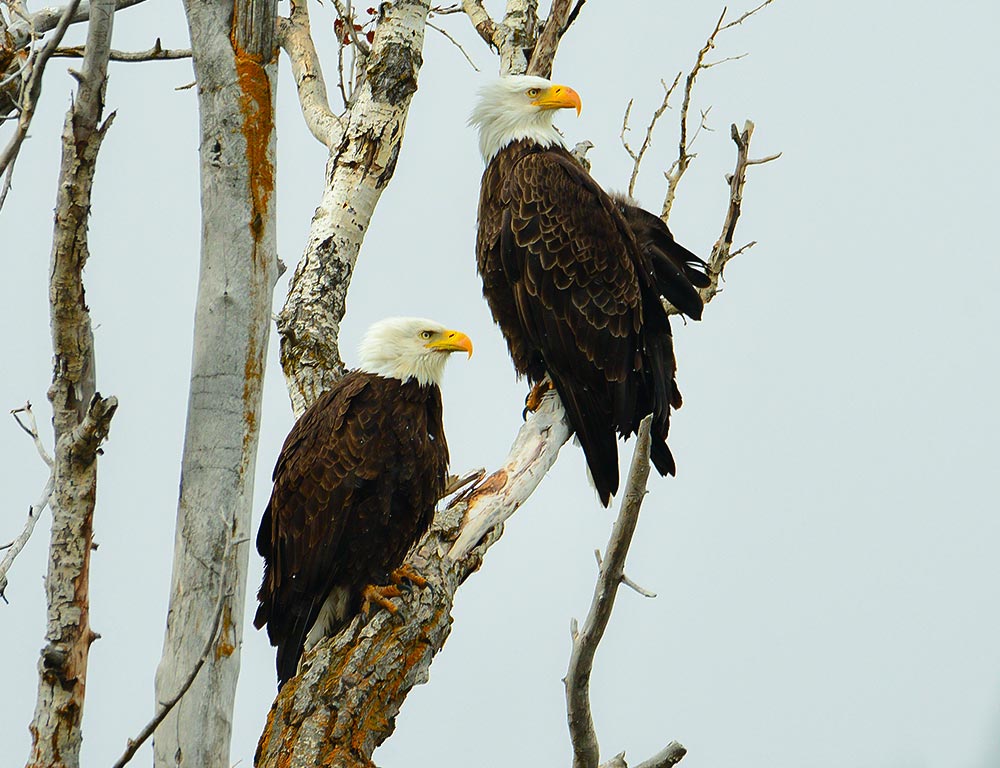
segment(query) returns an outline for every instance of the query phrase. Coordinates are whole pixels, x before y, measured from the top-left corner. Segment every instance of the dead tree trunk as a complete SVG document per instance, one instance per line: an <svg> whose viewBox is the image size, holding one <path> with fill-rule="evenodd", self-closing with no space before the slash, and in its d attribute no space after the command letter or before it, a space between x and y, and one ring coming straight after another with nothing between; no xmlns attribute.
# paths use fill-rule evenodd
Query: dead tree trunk
<svg viewBox="0 0 1000 768"><path fill-rule="evenodd" d="M157 767L228 768L233 707L238 673L250 538L253 479L259 431L261 396L273 287L276 278L274 124L276 1L241 0L233 2L185 2L198 87L201 131L202 249L190 390L175 541L172 585L163 654L155 679L158 709L182 688L204 658L193 684L154 735L154 762ZM206 647L207 636L218 631L213 643Z"/></svg>
<svg viewBox="0 0 1000 768"><path fill-rule="evenodd" d="M99 445L106 436L117 405L115 397L103 398L96 393L92 329L81 276L88 257L87 228L97 153L112 118L101 123L115 0L95 0L77 98L66 117L50 274L50 305L54 363L53 380L49 391L55 436L54 482L51 503L53 515L49 565L45 583L48 608L46 638L39 664L39 688L34 718L30 728L33 744L28 766L70 768L78 767L89 648L96 637L89 626L89 572L96 487L96 462Z"/></svg>

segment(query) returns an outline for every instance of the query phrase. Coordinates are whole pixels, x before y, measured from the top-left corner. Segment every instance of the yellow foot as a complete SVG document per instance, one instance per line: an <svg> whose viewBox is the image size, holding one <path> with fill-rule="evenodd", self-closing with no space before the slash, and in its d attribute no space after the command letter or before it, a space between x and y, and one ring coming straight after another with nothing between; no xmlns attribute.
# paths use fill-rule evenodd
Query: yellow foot
<svg viewBox="0 0 1000 768"><path fill-rule="evenodd" d="M368 585L363 589L362 594L363 598L362 611L366 616L370 613L373 604L377 604L392 614L396 614L400 609L391 602L390 598L401 596L403 594L399 587L394 585L376 586L378 585Z"/></svg>
<svg viewBox="0 0 1000 768"><path fill-rule="evenodd" d="M403 586L407 584L422 588L428 586L428 581L409 564L403 564L390 574L390 579L392 583L398 586Z"/></svg>
<svg viewBox="0 0 1000 768"><path fill-rule="evenodd" d="M528 412L535 412L540 406L544 397L550 390L554 389L552 382L546 376L542 381L535 384L530 391L525 400L525 407L521 417L526 417Z"/></svg>

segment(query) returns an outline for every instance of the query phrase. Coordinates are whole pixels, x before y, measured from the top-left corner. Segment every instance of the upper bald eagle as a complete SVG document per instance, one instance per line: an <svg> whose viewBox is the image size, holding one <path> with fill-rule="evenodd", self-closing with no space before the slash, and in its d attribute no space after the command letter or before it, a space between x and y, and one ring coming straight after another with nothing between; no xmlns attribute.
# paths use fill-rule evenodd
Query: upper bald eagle
<svg viewBox="0 0 1000 768"><path fill-rule="evenodd" d="M386 584L413 544L428 529L436 503L445 489L449 456L443 428L440 382L449 352L473 352L469 337L430 320L415 318L391 318L372 325L360 346L360 369L349 372L302 414L287 436L274 469L272 491L255 543L266 564L254 626L266 627L271 644L276 646L279 687L295 674L303 650L339 630L358 612L364 598L379 601L380 593L368 585Z"/></svg>
<svg viewBox="0 0 1000 768"><path fill-rule="evenodd" d="M670 327L660 296L694 319L701 317L702 301L695 286L708 284L702 260L676 243L664 223L625 197L611 198L566 149L552 121L556 109L582 106L578 94L571 88L531 76L511 76L483 87L469 122L479 129L480 150L487 165L482 179L478 218L477 261L487 302L506 339L516 370L536 384L548 373L582 447L601 502L606 506L619 486L616 433L626 437L636 431L643 416L653 413L651 457L660 474L675 473L675 463L666 443L671 407L680 407Z"/></svg>

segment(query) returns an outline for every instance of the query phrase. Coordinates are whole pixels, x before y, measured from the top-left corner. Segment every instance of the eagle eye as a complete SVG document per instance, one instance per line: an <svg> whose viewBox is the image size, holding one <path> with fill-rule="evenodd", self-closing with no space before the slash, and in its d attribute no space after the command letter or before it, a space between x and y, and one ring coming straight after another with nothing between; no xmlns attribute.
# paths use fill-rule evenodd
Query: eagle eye
<svg viewBox="0 0 1000 768"><path fill-rule="evenodd" d="M429 330L425 330L420 333L420 337L425 340L431 339L433 335L433 332Z"/></svg>
<svg viewBox="0 0 1000 768"><path fill-rule="evenodd" d="M537 97L540 92L540 88L531 88L526 91L528 97L533 98Z"/></svg>

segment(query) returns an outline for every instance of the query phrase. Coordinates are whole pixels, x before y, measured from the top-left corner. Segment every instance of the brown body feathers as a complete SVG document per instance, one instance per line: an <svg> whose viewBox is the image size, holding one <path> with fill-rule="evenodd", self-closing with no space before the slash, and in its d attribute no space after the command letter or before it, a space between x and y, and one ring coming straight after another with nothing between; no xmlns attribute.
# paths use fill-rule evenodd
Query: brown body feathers
<svg viewBox="0 0 1000 768"><path fill-rule="evenodd" d="M408 550L427 529L447 478L448 450L443 429L440 388L353 370L322 396L300 417L285 441L273 473L274 487L257 536L257 549L266 562L254 624L258 629L266 625L271 644L276 645L279 686L295 674L307 635L328 599L335 595L323 617L332 632L350 620L360 609L362 589L369 584L385 584L389 574L401 564Z"/></svg>
<svg viewBox="0 0 1000 768"><path fill-rule="evenodd" d="M662 221L623 198L612 199L562 146L544 148L528 139L509 143L490 160L482 180L476 257L488 304L505 337L516 369L534 383L548 374L558 392L583 449L599 497L606 506L619 485L616 435L634 434L642 418L653 413L652 459L660 474L674 473L674 461L666 443L671 408L680 407L670 327L661 295L691 317L700 317L702 302L693 284L702 284L704 262L675 243Z"/></svg>

